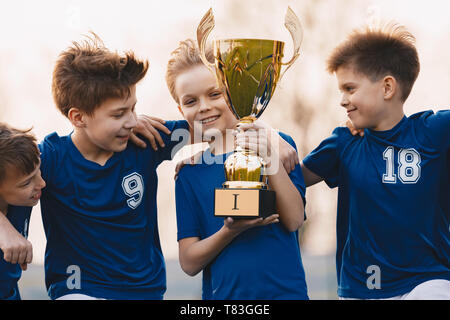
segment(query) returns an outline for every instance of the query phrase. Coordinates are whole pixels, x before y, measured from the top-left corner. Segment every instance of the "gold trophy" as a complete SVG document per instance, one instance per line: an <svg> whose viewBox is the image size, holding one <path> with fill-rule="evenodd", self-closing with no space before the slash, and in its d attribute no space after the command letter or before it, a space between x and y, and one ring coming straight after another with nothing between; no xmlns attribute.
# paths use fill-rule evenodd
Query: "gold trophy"
<svg viewBox="0 0 450 320"><path fill-rule="evenodd" d="M284 46L284 42L275 40L251 39L226 39L214 41L214 63L209 62L206 58L205 51L208 36L215 25L212 9L208 11L202 19L197 29L197 39L201 58L204 64L214 72L219 85L222 89L228 106L239 121L238 128L241 123L252 123L263 113L272 97L278 82L287 70L299 56L300 47L303 35L300 21L289 6L285 18L285 26L290 33L294 43L294 55L286 64L282 62ZM255 152L238 147L227 159L224 164L226 181L221 188L215 189L215 216L249 218L266 217L276 212L275 192L268 189L265 165L262 159ZM280 72L283 65L287 66L283 73Z"/></svg>

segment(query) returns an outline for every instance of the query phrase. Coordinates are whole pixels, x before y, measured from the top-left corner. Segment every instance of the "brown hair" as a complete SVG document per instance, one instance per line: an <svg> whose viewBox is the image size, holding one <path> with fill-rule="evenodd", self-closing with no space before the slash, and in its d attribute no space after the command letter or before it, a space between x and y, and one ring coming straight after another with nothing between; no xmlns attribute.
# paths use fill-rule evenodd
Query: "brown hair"
<svg viewBox="0 0 450 320"><path fill-rule="evenodd" d="M418 55L415 46L415 37L402 26L397 25L393 23L389 23L383 27L375 28L366 27L363 29L353 31L345 42L336 47L327 61L327 68L328 72L333 73L337 71L340 66L351 66L355 68L355 71L359 72L370 78L373 82L389 74L395 78L399 83L401 90L401 97L404 102L409 95L420 70L420 65Z"/></svg>
<svg viewBox="0 0 450 320"><path fill-rule="evenodd" d="M53 98L59 110L66 116L71 107L76 107L88 114L92 114L99 105L111 98L124 98L130 96L130 87L134 85L144 77L148 69L148 60L143 61L136 59L133 52L129 51L122 56L114 52L109 51L104 45L101 39L96 34L92 33L93 37L87 37L88 39L78 43L73 41L73 45L61 53L57 61L53 72L52 87Z"/></svg>
<svg viewBox="0 0 450 320"><path fill-rule="evenodd" d="M0 183L4 180L8 169L15 168L25 175L32 173L40 163L40 152L36 144L36 138L30 133L31 129L27 130L21 130L15 129L4 123L0 123Z"/></svg>
<svg viewBox="0 0 450 320"><path fill-rule="evenodd" d="M171 58L168 62L166 74L166 82L169 90L174 100L179 104L178 98L175 91L175 83L176 79L180 74L193 67L197 65L204 65L200 57L200 52L198 47L195 41L191 39L187 39L179 43L179 47L174 50L171 54ZM214 59L213 51L211 46L208 46L206 50L206 57L209 61L213 61Z"/></svg>

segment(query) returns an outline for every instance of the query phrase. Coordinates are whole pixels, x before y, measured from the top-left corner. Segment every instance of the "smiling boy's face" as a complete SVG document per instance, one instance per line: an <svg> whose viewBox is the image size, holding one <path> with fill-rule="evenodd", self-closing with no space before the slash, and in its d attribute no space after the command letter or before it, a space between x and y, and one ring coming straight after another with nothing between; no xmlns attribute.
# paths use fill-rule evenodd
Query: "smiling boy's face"
<svg viewBox="0 0 450 320"><path fill-rule="evenodd" d="M29 174L24 174L14 167L10 165L3 180L0 184L0 201L10 205L21 206L33 206L37 204L41 196L41 191L46 185L44 180L41 178L40 165L37 166L34 171Z"/></svg>
<svg viewBox="0 0 450 320"><path fill-rule="evenodd" d="M342 94L340 105L346 109L348 117L352 122L355 128L359 129L368 128L375 130L379 130L381 125L390 115L384 99L384 87L383 79L376 81L372 81L361 73L356 72L354 68L350 66L342 66L336 72L336 76L339 88Z"/></svg>
<svg viewBox="0 0 450 320"><path fill-rule="evenodd" d="M189 69L178 76L175 83L175 90L179 100L180 109L191 127L202 132L203 135L207 135L210 130L218 130L224 135L227 129L233 129L238 122L226 103L221 90L219 89L215 78L208 68L203 65L197 65Z"/></svg>
<svg viewBox="0 0 450 320"><path fill-rule="evenodd" d="M136 96L136 88L132 85L130 92L130 97L123 99L110 99L101 104L94 112L91 116L84 115L85 125L83 129L87 138L84 144L90 144L93 148L107 152L121 152L126 148L133 129L137 124L137 118L135 112L135 106L137 101Z"/></svg>

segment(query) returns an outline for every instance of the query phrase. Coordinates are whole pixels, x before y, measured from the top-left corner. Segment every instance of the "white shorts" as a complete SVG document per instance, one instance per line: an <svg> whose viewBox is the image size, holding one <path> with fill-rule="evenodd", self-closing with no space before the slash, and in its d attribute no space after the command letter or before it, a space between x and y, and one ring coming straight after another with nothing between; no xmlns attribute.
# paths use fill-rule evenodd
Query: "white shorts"
<svg viewBox="0 0 450 320"><path fill-rule="evenodd" d="M430 280L422 283L418 285L412 290L408 293L388 298L378 299L370 299L373 300L450 300L450 280L435 279L437 280ZM338 299L345 300L361 300L356 298L349 298L341 297Z"/></svg>
<svg viewBox="0 0 450 320"><path fill-rule="evenodd" d="M56 299L57 300L107 300L103 298L98 298L82 294L66 294L68 295L64 295Z"/></svg>

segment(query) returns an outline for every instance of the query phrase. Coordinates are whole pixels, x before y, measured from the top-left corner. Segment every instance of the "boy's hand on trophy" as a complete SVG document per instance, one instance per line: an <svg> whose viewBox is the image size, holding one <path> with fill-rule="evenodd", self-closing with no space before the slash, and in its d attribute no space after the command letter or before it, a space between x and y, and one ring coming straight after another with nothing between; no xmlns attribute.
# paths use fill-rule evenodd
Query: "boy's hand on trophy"
<svg viewBox="0 0 450 320"><path fill-rule="evenodd" d="M249 124L244 124L239 127L240 130L236 132L236 145L247 150L253 151L257 153L266 163L270 163L270 157L272 153L271 147L270 134L269 130L255 123Z"/></svg>
<svg viewBox="0 0 450 320"><path fill-rule="evenodd" d="M231 217L227 217L224 221L224 226L232 232L238 234L250 228L260 226L264 226L275 223L279 223L279 214L274 214L265 218L243 219L234 219Z"/></svg>
<svg viewBox="0 0 450 320"><path fill-rule="evenodd" d="M143 140L137 136L137 133L141 135L149 141L152 147L155 151L158 150L157 144L162 147L166 147L158 130L160 130L168 135L172 133L168 128L164 126L165 120L155 117L143 115L139 115L137 118L137 124L132 133L130 139L134 144L142 148L146 148L147 144Z"/></svg>
<svg viewBox="0 0 450 320"><path fill-rule="evenodd" d="M277 131L261 120L257 120L250 124L242 124L239 128L245 132L249 130L257 131L261 134L260 138L265 139L265 143L261 141L261 145L259 145L261 153L254 149L268 164L273 160L275 155L280 160L287 173L291 172L299 162L299 157L294 147L293 147L279 135ZM246 140L255 142L254 133L252 133L253 138L244 138L241 134L239 143L245 145ZM253 145L248 145L249 149ZM264 152L267 159L263 156ZM239 132L235 135L238 136Z"/></svg>
<svg viewBox="0 0 450 320"><path fill-rule="evenodd" d="M345 124L350 131L353 136L358 135L362 137L363 135L364 137L364 129L356 129L353 125L353 123L349 120L347 120Z"/></svg>

